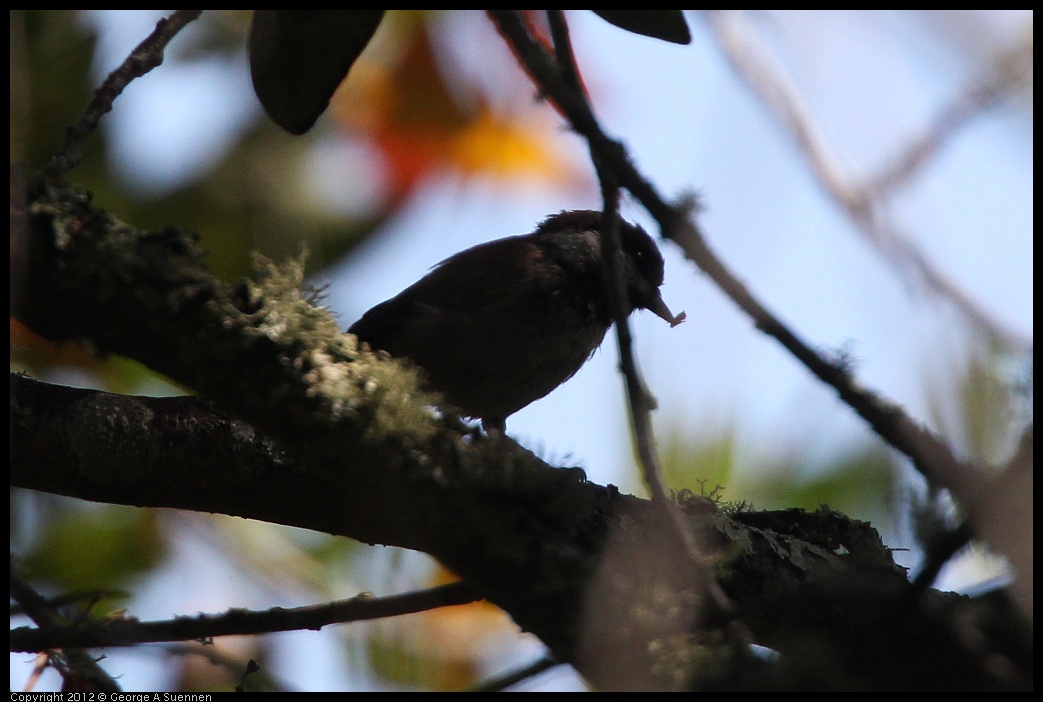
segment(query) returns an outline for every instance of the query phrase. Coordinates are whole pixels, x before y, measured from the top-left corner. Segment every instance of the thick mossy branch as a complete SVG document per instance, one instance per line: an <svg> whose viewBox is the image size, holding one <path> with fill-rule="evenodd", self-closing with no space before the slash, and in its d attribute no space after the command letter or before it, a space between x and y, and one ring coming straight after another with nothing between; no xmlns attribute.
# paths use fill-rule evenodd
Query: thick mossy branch
<svg viewBox="0 0 1043 702"><path fill-rule="evenodd" d="M303 265L294 261L280 267L258 258L259 280L229 284L218 280L206 269L192 233L170 227L154 232L140 232L122 223L107 212L93 206L86 192L52 188L37 193L29 208L32 235L22 242L28 253L27 294L19 295L15 314L36 332L58 341L74 340L88 343L99 352L130 356L223 404L250 421L260 422L277 415L281 428L289 418L294 428L307 433L328 422L356 419L359 433L382 438L397 436L414 443L426 441L436 429L430 408L439 399L420 389L418 371L359 349L354 337L344 334L328 310L316 305L315 293L303 287Z"/></svg>

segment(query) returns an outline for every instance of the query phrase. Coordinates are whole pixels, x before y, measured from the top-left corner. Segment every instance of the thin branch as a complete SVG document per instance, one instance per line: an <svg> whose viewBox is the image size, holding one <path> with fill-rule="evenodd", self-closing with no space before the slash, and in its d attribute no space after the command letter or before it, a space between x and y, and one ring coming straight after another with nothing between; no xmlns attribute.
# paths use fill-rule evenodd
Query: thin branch
<svg viewBox="0 0 1043 702"><path fill-rule="evenodd" d="M573 129L587 140L606 166L612 168L621 185L631 192L664 227L666 235L682 223L677 221L684 213L665 201L652 184L632 165L623 144L610 138L604 133L583 96L572 89L554 60L529 34L523 21L515 11L490 9L489 14L542 95L548 96L568 120ZM683 225L695 227L691 222Z"/></svg>
<svg viewBox="0 0 1043 702"><path fill-rule="evenodd" d="M866 187L867 191L880 196L888 195L921 172L925 167L960 130L987 111L998 105L1009 93L1009 77L1001 73L993 73L959 95L950 105L937 114L932 123L919 137L906 144L903 153L892 161L890 165L882 168Z"/></svg>
<svg viewBox="0 0 1043 702"><path fill-rule="evenodd" d="M96 128L103 116L111 110L115 100L131 82L162 64L164 48L183 27L200 16L203 10L177 10L171 16L159 20L154 31L132 51L120 66L111 73L97 90L79 121L67 130L66 137L53 159L41 172L45 179L53 181L58 180L77 165L82 156L85 141Z"/></svg>
<svg viewBox="0 0 1043 702"><path fill-rule="evenodd" d="M955 281L938 269L923 250L887 216L883 200L898 184L912 176L934 155L959 128L999 102L1007 87L1007 79L1001 76L987 80L972 88L938 116L931 130L910 145L896 161L868 183L858 184L846 175L835 152L828 144L789 77L764 48L753 40L753 34L744 23L741 12L707 12L708 23L723 53L761 101L788 130L821 186L849 216L862 234L882 256L906 270L912 270L928 288L954 304L977 328L1006 347L1029 350L1032 343L993 317Z"/></svg>
<svg viewBox="0 0 1043 702"><path fill-rule="evenodd" d="M120 692L120 686L97 663L82 647L70 646L41 646L33 651L46 651L51 665L56 668L70 689L111 692ZM10 578L10 597L19 603L26 613L40 628L34 630L46 632L58 631L64 628L64 619L54 611L51 603L17 575L12 563ZM60 648L67 649L63 651L49 650Z"/></svg>
<svg viewBox="0 0 1043 702"><path fill-rule="evenodd" d="M841 400L850 406L888 443L911 458L914 464L925 476L961 495L972 494L980 485L983 473L975 463L957 460L948 446L937 436L907 416L901 408L860 385L852 375L844 359L828 358L814 350L769 311L724 264L709 247L702 233L681 206L669 205L635 167L623 145L605 135L586 102L576 95L562 78L553 60L528 34L515 12L490 10L489 13L542 93L554 100L575 130L585 138L601 163L613 170L621 185L629 190L659 222L665 236L679 245L687 257L714 281L755 323L758 328L777 340L818 378L835 388Z"/></svg>
<svg viewBox="0 0 1043 702"><path fill-rule="evenodd" d="M10 637L12 651L36 651L53 648L86 648L128 646L145 643L198 640L206 640L218 636L257 634L308 629L318 630L325 626L416 613L440 607L470 603L479 599L467 583L459 581L423 590L379 598L366 595L328 603L286 609L278 607L263 611L232 610L220 615L203 615L148 622L129 620L102 622L81 626L52 626L37 628L23 627L12 629Z"/></svg>
<svg viewBox="0 0 1043 702"><path fill-rule="evenodd" d="M582 87L582 83L572 47L567 24L562 10L546 10L557 64L562 73L563 80L570 85L577 95L584 97L585 93Z"/></svg>
<svg viewBox="0 0 1043 702"><path fill-rule="evenodd" d="M656 450L651 413L656 407L656 400L647 388L638 367L629 326L629 308L624 276L618 212L619 186L613 170L603 166L597 152L591 147L591 157L596 168L603 196L602 234L602 253L606 266L610 306L614 320L622 373L624 377L631 422L643 477L655 504L671 526L689 560L698 572L702 587L710 594L718 611L730 610L730 602L703 565L705 559L682 513L671 500L664 482ZM570 85L577 102L586 105L585 111L592 114L579 81L579 73L574 61L567 26L561 11L548 10L547 14L552 34L558 64L565 82Z"/></svg>
<svg viewBox="0 0 1043 702"><path fill-rule="evenodd" d="M602 253L606 266L610 307L614 321L620 357L620 367L623 374L639 457L646 484L654 500L664 504L669 501L661 476L655 449L650 416L657 403L644 383L637 365L629 326L627 296L625 286L619 226L618 205L619 188L612 170L600 167L597 153L592 150L591 155L596 167L603 194ZM565 82L569 83L578 100L585 100L574 61L567 27L561 10L548 10L547 14L559 66ZM680 530L688 533L686 526Z"/></svg>
<svg viewBox="0 0 1043 702"><path fill-rule="evenodd" d="M967 522L962 522L954 529L938 535L927 546L926 556L920 572L911 583L907 596L912 602L931 587L944 566L948 563L958 551L968 545L973 536L972 532Z"/></svg>

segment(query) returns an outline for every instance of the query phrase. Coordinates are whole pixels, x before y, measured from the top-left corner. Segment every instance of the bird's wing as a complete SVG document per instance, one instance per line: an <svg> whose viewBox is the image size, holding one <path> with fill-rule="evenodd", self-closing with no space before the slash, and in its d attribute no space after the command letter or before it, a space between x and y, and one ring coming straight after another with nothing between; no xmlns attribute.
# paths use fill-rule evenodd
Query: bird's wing
<svg viewBox="0 0 1043 702"><path fill-rule="evenodd" d="M383 339L406 324L428 325L445 316L467 315L479 318L507 304L531 283L534 275L534 263L543 255L539 248L525 237L515 237L477 246L459 253L441 262L427 275L394 297L375 306L348 330L379 349Z"/></svg>

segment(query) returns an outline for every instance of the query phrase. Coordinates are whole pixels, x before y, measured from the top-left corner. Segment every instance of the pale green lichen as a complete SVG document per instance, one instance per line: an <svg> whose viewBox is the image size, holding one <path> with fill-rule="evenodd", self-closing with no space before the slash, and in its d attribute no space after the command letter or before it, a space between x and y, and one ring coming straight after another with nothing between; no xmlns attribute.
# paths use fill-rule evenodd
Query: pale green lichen
<svg viewBox="0 0 1043 702"><path fill-rule="evenodd" d="M364 433L372 439L384 439L393 436L411 436L424 441L436 431L431 407L439 402L438 396L423 389L420 371L406 363L394 360L384 354L361 349L355 336L344 333L333 314L322 303L322 290L309 286L304 277L305 254L280 266L257 254L254 263L259 280L250 284L249 298L257 303L257 310L249 314L257 332L294 354L287 360L301 371L308 385L307 395L321 400L333 422L352 415L365 415L369 424Z"/></svg>
<svg viewBox="0 0 1043 702"><path fill-rule="evenodd" d="M330 311L322 305L322 290L308 284L304 274L307 255L305 251L299 259L291 259L281 266L259 254L254 254L253 265L258 274L262 305L258 319L257 329L276 342L296 343L302 340L313 339L328 344L341 333L339 325Z"/></svg>

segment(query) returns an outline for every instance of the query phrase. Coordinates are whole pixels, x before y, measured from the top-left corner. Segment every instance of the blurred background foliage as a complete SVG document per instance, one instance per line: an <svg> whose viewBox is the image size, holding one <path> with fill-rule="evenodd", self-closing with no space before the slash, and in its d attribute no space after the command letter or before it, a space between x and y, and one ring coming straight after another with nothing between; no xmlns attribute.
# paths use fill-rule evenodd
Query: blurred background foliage
<svg viewBox="0 0 1043 702"><path fill-rule="evenodd" d="M557 151L548 135L561 128L553 115L537 119L500 110L479 83L434 46L439 12L392 11L335 97L326 115L306 137L290 138L257 109L205 166L170 189L152 190L130 183L114 162L109 125L95 133L71 178L94 193L97 202L142 229L172 224L199 232L212 271L228 281L251 273L251 251L281 260L307 249L309 272L318 276L382 231L382 225L409 205L417 189L433 179L478 180L512 188L543 187L577 191L595 187L589 166ZM110 616L126 607L133 614L169 598L166 616L241 607L292 606L373 591L379 595L440 583L451 577L425 558L285 528L207 515L183 515L77 502L49 495L11 492L11 547L20 568L46 592L105 591L90 611L91 616ZM896 496L906 490L891 452L877 443L845 455L823 457L810 467L805 456L771 455L755 474L743 468L734 421L678 422L661 439L661 455L671 487L699 487L757 508L816 507L823 503L891 530L907 517L895 512ZM363 672L346 676L358 688L458 690L539 650L498 609L478 603L374 624L327 628L325 662ZM76 122L101 78L96 67L98 19L78 11L11 11L11 159L30 171L48 163L68 126ZM160 395L184 391L134 362L118 358L96 358L79 346L56 346L34 336L11 319L11 367L50 381L120 392ZM1010 417L1017 413L1002 355L981 354L963 368L961 406L939 401L935 420L971 454L995 459L1000 447L1009 446ZM243 52L250 11L208 11L172 43L160 72L223 60ZM319 635L271 636L269 643L217 642L226 659L206 654L233 686L247 658L295 657ZM199 658L177 654L171 646L161 652L162 665L142 672L145 688L207 689L216 682L194 668ZM339 179L357 186L341 200L324 197L323 169L333 157ZM210 589L184 610L172 594L194 588ZM529 95L533 89L520 71L498 75ZM269 686L314 687L319 681L271 680ZM12 688L26 663L12 656ZM637 473L624 490L641 491ZM110 652L126 666L135 656Z"/></svg>

